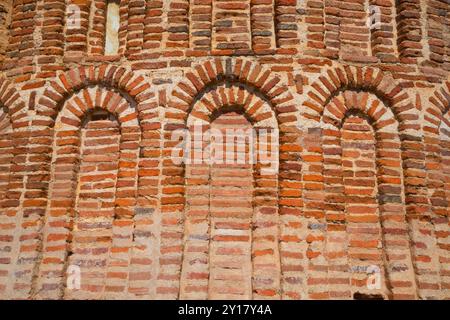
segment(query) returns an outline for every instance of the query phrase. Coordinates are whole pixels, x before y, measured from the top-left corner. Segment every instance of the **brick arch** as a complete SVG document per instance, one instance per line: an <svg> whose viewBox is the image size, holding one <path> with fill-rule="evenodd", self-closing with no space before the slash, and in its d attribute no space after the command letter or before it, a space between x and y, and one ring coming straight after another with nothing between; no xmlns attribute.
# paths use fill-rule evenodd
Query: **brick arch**
<svg viewBox="0 0 450 320"><path fill-rule="evenodd" d="M327 197L320 195L327 186L327 181L337 181L335 176L326 177L328 172L322 164L329 155L324 149L326 145L317 146L317 142L334 130L342 120L348 109L347 104L368 116L374 130L377 143L378 154L385 157L394 151L384 152L385 148L389 149L394 143L400 151L394 162L400 166L394 169L404 174L403 182L395 187L396 193L395 197L401 199L401 215L394 218L395 214L388 214L390 220L383 228L385 237L395 239L396 236L402 238L400 247L405 257L411 257L408 234L412 237L411 224L406 213L412 213L419 209L415 197L423 191L414 185L416 176L407 169L417 165L414 149L423 147L422 138L416 133L420 128L419 118L409 97L393 79L384 75L382 71L374 68L346 67L329 70L326 75L319 78L312 86L303 105L301 117L311 124L305 136L304 155L308 159L304 164L305 169L303 175L305 182L304 192L305 198L304 214L322 227L309 232L311 241L307 250L310 259L318 263L327 257L327 245L326 241L328 224L326 213L327 209L333 211L340 206L339 201L345 201L338 192ZM387 265L390 272L392 294L394 298L415 296L416 284L410 259L396 261L392 258ZM311 289L310 298L329 297L327 293ZM402 272L406 270L407 285L397 283ZM313 269L311 277L326 278L329 276ZM366 108L368 96L372 96L373 104ZM389 161L377 160L383 166L389 166ZM388 250L393 257L396 248L392 247ZM399 226L389 226L396 218ZM342 182L335 185L337 189L344 186ZM388 194L385 198L390 199L392 195ZM379 172L384 172L378 167ZM338 98L344 96L344 100ZM395 142L390 141L394 137Z"/></svg>
<svg viewBox="0 0 450 320"><path fill-rule="evenodd" d="M54 140L48 137L53 137L58 128L55 124L58 117L64 108L65 126L72 125L78 125L80 118L79 112L88 108L91 104L97 106L102 104L116 113L126 125L124 129L139 132L137 139L131 131L125 133L130 141L123 141L122 146L131 150L137 154L137 160L140 152L146 155L148 161L139 162L139 173L134 174L132 185L137 181L139 185L144 184L137 198L137 203L126 199L134 197L135 189L132 196L128 196L125 185L123 193L119 190L123 201L117 204L117 216L120 220L122 225L129 225L127 221L131 219L131 225L134 218L129 212L135 206L155 208L156 204L155 196L147 196L147 193L155 193L145 185L157 185L158 180L153 171L158 169L160 135L158 131L160 127L158 104L154 94L150 89L149 81L142 75L137 75L128 69L105 64L98 67L82 67L59 74L57 78L49 82L36 107L36 116L30 121L37 129L33 136L39 145L29 154L32 158L34 154L37 159L42 159L42 153L52 154ZM41 194L46 193L45 199L50 199L47 195L51 172L49 159L39 164L42 171L37 173L44 183L40 185L30 185L29 190L36 194L37 200L31 199L27 209L42 213L41 217L24 216L24 225L29 226L22 229L23 238L28 238L36 232L41 233L42 226L47 223L44 214L54 201L40 201ZM30 286L24 287L20 295L26 297L38 295L60 296L60 284L52 284L45 287L50 290L37 292L48 279L44 277L41 283L32 283L27 277L43 271L38 271L38 265L42 270L43 264L38 262L43 243L41 234L39 238L33 237L32 245L37 247L35 260L29 259L24 267L29 275L18 275L11 283L29 282ZM125 117L131 116L123 110L125 103L132 107L136 120L130 120ZM98 90L102 92L101 102L96 104ZM71 106L70 113L64 107L67 101ZM125 160L123 164L126 171L128 164ZM37 232L34 226L40 226ZM91 92L89 99L88 96L87 92ZM21 252L17 259L21 259ZM134 167L129 170L138 170Z"/></svg>
<svg viewBox="0 0 450 320"><path fill-rule="evenodd" d="M240 87L233 84L229 85L222 84L211 86L211 90L205 93L199 101L203 108L194 108L199 105L195 102L189 113L187 123L197 120L209 123L213 121L215 117L225 109L229 108L233 111L233 106L237 106L236 111L241 111L254 126L264 127L267 126L277 130L278 124L275 115L272 109L266 105L264 109L264 103L268 104L267 100L249 91L242 86Z"/></svg>
<svg viewBox="0 0 450 320"><path fill-rule="evenodd" d="M112 115L119 125L117 147L118 157L115 175L107 172L103 175L112 177L104 179L105 183L111 180L114 186L114 194L107 200L98 200L107 203L114 202L111 231L111 242L113 238L115 221L133 221L133 210L137 200L137 185L139 153L142 133L139 123L137 110L131 108L128 100L118 93L99 86L82 89L72 95L66 101L56 120L53 148L52 166L50 176L49 201L47 208L43 239L42 257L39 270L39 281L35 289L39 297L52 297L63 298L68 260L68 254L70 250L74 228L77 223L78 213L76 208L78 195L80 169L83 162L81 158L83 145L81 130L85 123L84 119L95 110L103 110ZM105 269L116 258L115 253L110 251ZM101 176L101 171L95 173ZM106 251L112 249L105 247Z"/></svg>
<svg viewBox="0 0 450 320"><path fill-rule="evenodd" d="M448 276L446 276L448 268L448 264L442 263L442 261L449 261L448 248L446 241L448 237L450 205L450 158L449 152L450 148L450 81L446 81L430 98L425 110L423 130L424 134L426 176L428 209L425 214L430 222L426 226L429 231L429 236L422 239L423 247L419 248L421 255L429 257L427 271L420 274L420 280L424 282L428 282L429 286L423 288L420 292L421 297L435 297L438 295L445 298L448 285Z"/></svg>
<svg viewBox="0 0 450 320"><path fill-rule="evenodd" d="M150 82L142 75L135 74L132 70L123 67L119 67L112 65L104 64L98 67L93 66L76 68L60 74L56 80L50 81L48 87L39 101L39 108L36 115L44 117L48 123L44 124L52 127L59 112L62 108L65 101L76 92L88 87L97 85L102 86L110 90L117 91L129 101L139 112L156 108L155 94L151 89Z"/></svg>
<svg viewBox="0 0 450 320"><path fill-rule="evenodd" d="M431 124L436 127L438 122L440 122L442 116L448 112L450 108L450 80L448 80L437 90L434 93L429 100L434 108L432 110L431 108L427 109L427 122ZM435 114L437 110L438 114Z"/></svg>
<svg viewBox="0 0 450 320"><path fill-rule="evenodd" d="M250 252L251 268L244 263L248 269L248 279L242 279L242 283L246 283L244 297L279 297L280 279L280 272L278 242L278 231L279 219L277 209L278 198L277 173L273 172L267 173L262 172L261 163L251 165L253 176L252 213L251 218L230 214L229 221L229 226L221 231L232 229L233 222L250 220L249 230L251 247ZM213 239L221 237L219 231L213 230L213 221L219 219L215 225L219 226L224 224L223 217L214 218L208 203L208 213L203 218L197 214L199 207L186 205L184 216L185 222L183 263L181 273L180 298L209 298L211 293L218 294L210 288L214 280L190 279L191 274L200 272L201 267L208 267L203 270L212 279L214 266L220 268L221 264L213 265L211 261L213 255ZM263 129L270 133L278 129L278 122L266 99L257 96L243 88L233 84L222 85L215 85L194 104L186 122L190 132L195 132L196 125L201 125L202 129L207 129L213 126L215 119L230 112L237 112L245 116L253 129ZM190 186L194 190L199 187L197 180L202 177L188 172L192 169L196 171L203 169L210 173L211 168L207 165L186 165L185 184L185 194L189 194ZM199 254L193 253L193 249L202 245L208 246L207 265L197 263ZM214 243L224 250L222 246L228 246L219 240ZM207 226L207 234L203 233L203 227L200 231L198 225ZM207 180L200 187L208 187L211 182ZM249 229L237 229L236 232L244 232ZM193 194L188 200L195 202ZM276 132L270 139L277 139ZM207 240L198 240L207 235ZM208 287L208 291L203 291L204 287ZM198 291L193 288L203 288ZM260 132L256 131L258 138ZM242 243L238 241L236 245Z"/></svg>
<svg viewBox="0 0 450 320"><path fill-rule="evenodd" d="M369 67L363 67L346 66L328 70L325 76L320 76L318 80L311 85L312 89L307 94L307 100L303 103L302 117L319 122L327 103L341 92L347 90L366 91L374 94L382 101L392 109L394 115L398 120L400 124L399 131L410 130L419 130L418 116L415 111L409 95L392 77L388 76L378 69Z"/></svg>
<svg viewBox="0 0 450 320"><path fill-rule="evenodd" d="M413 274L407 235L395 233L394 229L408 232L405 217L405 206L402 189L403 180L398 125L391 110L384 105L375 95L365 92L345 91L331 100L325 108L322 120L324 124L321 144L324 158L323 173L325 192L325 213L328 226L326 238L327 246L326 252L329 257L336 257L344 251L354 249L363 261L374 254L372 248L367 248L359 242L362 235L356 237L341 227L342 220L350 230L357 228L359 222L364 227L376 230L376 225L380 224L380 237L371 238L366 242L376 241L383 246L383 255L378 260L378 266L384 275L385 283L379 292L365 292L366 294L375 293L391 298L405 297L413 292ZM344 124L351 115L360 119L366 119L373 132L362 131L361 136L372 136L375 144L374 178L366 177L367 172L362 170L363 175L356 179L349 177L347 171L356 175L360 172L348 164L349 161L364 162L364 158L355 160L356 155L344 155L344 145L354 140L356 146L361 144L357 131L344 136ZM358 271L351 268L350 275L350 296L366 288L359 288L352 283L359 277L364 276L364 271L358 275ZM336 246L333 240L340 237L349 241L351 248ZM370 198L367 194L365 183L375 183ZM332 270L328 275L330 282L335 277L347 277L338 272L333 274ZM411 268L399 272L395 270L400 266L407 266ZM364 146L359 146L363 149L356 151L361 156L365 151ZM396 283L401 280L409 281L408 285ZM362 185L364 189L362 194L356 193ZM375 209L376 217L369 213ZM348 261L349 268L356 267ZM353 258L355 251L346 258Z"/></svg>
<svg viewBox="0 0 450 320"><path fill-rule="evenodd" d="M120 94L97 86L93 88L84 88L64 102L66 107L62 109L59 115L60 119L59 118L60 123L66 125L66 128L78 129L82 125L83 119L90 112L91 112L97 108L102 109L114 115L120 123L122 128L129 127L138 127L138 112L133 108L129 108L129 102Z"/></svg>
<svg viewBox="0 0 450 320"><path fill-rule="evenodd" d="M297 109L294 103L294 97L289 91L288 86L284 84L280 77L273 72L252 61L241 59L222 59L218 58L214 60L208 60L201 64L194 66L192 70L186 73L186 80L181 81L173 91L172 96L177 99L171 99L169 106L188 112L191 107L193 102L207 90L211 85L226 81L237 82L250 87L265 96L272 105L277 116L283 119L282 123L295 122L292 115ZM286 118L289 114L290 118Z"/></svg>
<svg viewBox="0 0 450 320"><path fill-rule="evenodd" d="M296 198L299 191L298 182L300 180L299 149L296 143L299 133L293 128L297 119L295 112L297 108L294 104L293 97L280 79L267 70L252 62L240 59L215 59L196 66L190 71L186 73L186 78L176 86L167 104L164 132L165 138L164 154L168 156L172 153L174 146L170 140L173 132L178 129L187 129L189 115L205 122L211 121L211 116L216 112L223 112L227 106L239 106L250 121L259 126L267 126L264 121L271 118L275 123L271 126L279 130L281 146L279 156L280 162L279 166L280 170L278 177L279 211L285 213L285 217L298 212L300 205ZM167 266L161 266L160 276L173 281L162 283L163 287L158 287L161 296L175 298L180 294L180 283L183 243L183 225L185 205L185 189L184 168L182 164L175 164L171 159L165 159L163 165L161 210L166 219L161 226L168 231L163 231L161 243L170 243L180 249L174 251L161 251L161 259L172 262ZM274 296L278 295L279 290L260 290L261 296ZM267 107L262 107L263 101Z"/></svg>
<svg viewBox="0 0 450 320"><path fill-rule="evenodd" d="M325 124L331 125L338 128L342 126L342 122L350 111L354 110L358 113L367 116L371 124L377 131L388 130L398 131L398 124L391 110L385 107L383 103L375 96L365 92L362 94L358 94L354 91L345 91L335 97L329 102L325 108L322 120Z"/></svg>
<svg viewBox="0 0 450 320"><path fill-rule="evenodd" d="M108 97L108 104L114 103L112 96L118 97L117 94L124 98L136 111L140 128L145 134L142 138L142 152L150 155L145 156L151 158L160 158L159 144L161 123L159 117L161 100L151 88L150 81L144 75L135 73L131 69L108 64L103 64L97 67L89 66L76 68L60 74L55 80L50 81L39 102L36 119L32 124L36 126L43 126L53 129L57 118L66 101L79 92L84 92L88 89L98 87L110 92L111 97ZM140 179L149 181L156 178L150 172L155 169L154 165L147 162L141 165ZM149 196L154 199L153 190L146 190L142 196ZM144 206L148 205L149 201L143 199L139 202ZM156 200L152 199L152 205L156 205ZM142 189L149 189L146 185Z"/></svg>

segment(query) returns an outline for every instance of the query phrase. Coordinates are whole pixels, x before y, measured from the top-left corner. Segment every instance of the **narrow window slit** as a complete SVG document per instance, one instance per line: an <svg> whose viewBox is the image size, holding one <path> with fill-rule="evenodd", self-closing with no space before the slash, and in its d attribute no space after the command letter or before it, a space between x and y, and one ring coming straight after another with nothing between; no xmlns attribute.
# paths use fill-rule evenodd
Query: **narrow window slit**
<svg viewBox="0 0 450 320"><path fill-rule="evenodd" d="M113 1L108 1L107 5L106 20L105 43L105 55L117 55L119 50L119 29L120 25L119 0L111 0Z"/></svg>

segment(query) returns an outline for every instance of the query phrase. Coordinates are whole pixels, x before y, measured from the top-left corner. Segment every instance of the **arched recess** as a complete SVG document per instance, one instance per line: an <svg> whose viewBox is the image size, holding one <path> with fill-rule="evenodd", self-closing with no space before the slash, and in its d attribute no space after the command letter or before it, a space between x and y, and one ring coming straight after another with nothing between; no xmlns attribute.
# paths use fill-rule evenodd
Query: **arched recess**
<svg viewBox="0 0 450 320"><path fill-rule="evenodd" d="M386 270L389 298L414 298L416 287L411 255L409 232L407 220L408 215L419 209L415 201L423 191L414 184L417 172L408 170L422 164L411 152L411 148L421 148L421 141L417 133L419 128L418 117L407 93L390 78L377 69L346 66L329 71L312 85L313 89L308 94L302 114L303 121L310 122L305 138L303 155L304 203L304 215L310 218L310 229L307 237L308 277L308 293L310 298L349 298L353 293L347 277L352 268L341 262L340 258L346 259L345 247L347 242L349 219L370 204L355 206L352 215L348 215L348 201L361 201L361 197L357 195L347 196L345 190L351 195L352 183L358 184L363 182L346 177L346 175L368 174L377 175L376 182L373 177L365 190L374 199L371 203L373 214L362 217L361 221L380 223L382 238L372 243L384 247L384 266ZM354 150L359 135L375 142L376 150L366 154L366 164L373 168L359 173L348 168L357 168L355 159L344 159L361 155L363 150ZM349 245L355 247L369 245L371 241L355 241ZM363 141L359 145L367 147L371 144ZM372 161L376 154L376 172ZM360 135L354 131L364 129ZM348 124L346 118L354 121ZM374 214L378 209L379 217Z"/></svg>
<svg viewBox="0 0 450 320"><path fill-rule="evenodd" d="M135 75L132 71L114 66L102 65L98 67L83 67L60 74L56 80L50 82L36 109L36 115L32 121L35 129L34 137L38 146L31 151L40 154L45 150L54 157L50 168L50 159L39 165L42 184L28 186L31 195L36 189L47 201L33 201L31 210L43 214L24 217L24 227L22 231L22 245L33 245L37 248L33 257L34 261L29 258L30 253L20 253L17 259L23 261L24 274L17 274L11 282L15 285L29 282L31 286L23 287L23 297L63 297L66 265L72 227L70 222L74 217L73 200L70 195L74 190L68 188L66 193L61 191L67 186L58 179L68 179L76 184L77 158L80 154L80 128L84 115L94 108L102 109L114 116L120 124L119 165L115 192L113 234L123 236L126 241L118 243L114 242L109 259L111 263L121 254L125 255L124 261L132 261L129 267L137 273L149 269L149 262L144 259L132 259L156 249L147 247L149 240L140 238L155 236L147 229L156 227L151 222L150 211L155 210L157 205L156 194L158 179L154 171L158 168L159 155L154 151L159 148L158 117L159 111L148 81L142 75ZM139 286L152 288L142 283L150 281L148 276L117 278L113 274L128 273L128 266L123 266L119 273L112 272L112 284L109 288L110 295L123 296L127 294L150 295L152 289L144 290ZM67 175L76 174L72 178L59 172L60 166L64 167L64 151L66 154L67 166L74 166ZM63 187L58 191L55 184L62 183ZM127 245L128 240L133 238L135 242ZM66 206L73 209L67 211Z"/></svg>
<svg viewBox="0 0 450 320"><path fill-rule="evenodd" d="M107 296L114 280L108 278L108 273L120 271L112 267L115 259L114 252L121 247L116 243L124 231L114 234L114 224L119 220L132 224L133 207L136 203L136 182L140 140L141 135L137 115L131 104L118 94L110 91L103 91L101 87L84 89L66 102L56 121L51 169L48 207L45 227L51 229L44 237L44 249L38 281L42 283L42 290L54 283L56 290L61 286L66 287L64 294L58 298L101 298ZM81 274L81 288L72 291L69 286L65 286L61 283L71 274L74 267L79 267ZM131 242L131 234L126 234L124 242Z"/></svg>
<svg viewBox="0 0 450 320"><path fill-rule="evenodd" d="M237 108L230 110L242 112L254 126L262 125L264 118L272 119L272 128L277 122L280 137L278 187L277 193L272 183L264 185L264 177L254 173L256 187L253 202L253 208L261 208L256 214L256 221L272 221L267 225L255 225L254 236L267 229L267 238L256 241L272 243L268 251L254 252L253 266L267 258L267 270L252 274L254 278L252 298L275 298L280 296L280 288L278 283L284 284L284 274L279 281L275 271L275 278L265 289L265 281L261 281L256 285L257 279L266 277L268 270L275 270L280 267L280 262L276 260L281 250L295 242L292 238L283 239L283 235L286 231L282 228L294 216L299 214L301 204L296 198L301 194L300 179L299 150L297 145L298 133L293 127L296 123L296 107L293 103L293 97L278 77L252 62L239 59L215 59L194 67L192 72L186 72L186 80L180 83L173 91L166 110L166 123L164 127L164 153L168 158L163 160L161 210L164 217L162 221L161 258L166 264L161 264L159 278L164 280L158 286L159 297L170 298L189 296L189 286L198 288L191 295L206 299L208 291L208 282L205 277L209 277L207 267L203 264L201 276L197 282L194 278L195 274L189 268L189 262L193 253L188 251L191 244L190 232L202 232L203 247L209 240L207 223L203 222L203 229L191 229L192 221L186 204L187 198L186 194L189 181L185 179L186 172L184 164L169 157L176 151L178 141L173 141L173 136L178 129L189 130L189 121L198 118L209 124L216 117L210 114L226 114L229 107ZM273 223L279 219L281 234ZM208 248L205 253L197 252L204 258L209 256ZM278 192L278 211L275 201ZM278 218L279 213L285 214Z"/></svg>
<svg viewBox="0 0 450 320"><path fill-rule="evenodd" d="M233 132L239 140L238 131L242 129L244 137L254 141L240 141L247 148L256 148L255 143L271 145L270 152L278 154L278 124L269 103L236 84L220 84L209 89L193 106L187 120L188 131L196 135L196 128L210 130L216 141L205 141L211 145L216 143L216 149L226 149L226 154L215 154L219 163L207 164L210 155L206 155L198 166L195 161L197 157L193 157L193 164L186 164L185 181L186 196L184 248L181 276L180 298L221 299L249 299L266 291L276 299L280 286L280 266L278 244L278 157L268 157L262 151L263 161L255 164L248 156L254 152L239 150ZM254 128L257 143L245 132ZM271 138L265 139L262 135L261 130L266 130ZM240 164L237 160L239 151L245 155ZM267 169L272 172L263 172L266 160L271 162ZM193 137L192 156L197 151ZM193 276L201 272L206 280ZM240 113L244 116L237 117L231 113ZM241 121L247 118L247 126ZM232 180L237 174L241 178ZM240 121L238 126L232 121Z"/></svg>
<svg viewBox="0 0 450 320"><path fill-rule="evenodd" d="M19 92L5 77L1 76L0 79L0 284L0 297L8 298L8 282L14 271L15 265L14 257L18 250L19 236L22 227L20 217L20 206L23 200L23 194L24 175L23 171L27 170L25 165L26 161L25 152L26 154L27 136L28 120L26 106Z"/></svg>
<svg viewBox="0 0 450 320"><path fill-rule="evenodd" d="M351 298L359 295L378 296L385 299L392 298L391 287L396 278L392 278L388 267L389 258L401 253L409 253L409 249L395 244L399 240L397 236L390 234L389 229L399 228L406 231L405 210L402 188L403 177L402 172L398 124L392 112L375 96L366 92L345 91L333 99L326 107L322 120L323 173L325 197L325 218L327 223L326 250L328 261L328 271L330 298ZM367 289L368 273L370 268L380 273L379 284L372 289Z"/></svg>
<svg viewBox="0 0 450 320"><path fill-rule="evenodd" d="M447 81L430 99L425 112L424 118L425 122L424 127L426 157L427 179L429 206L429 218L432 228L429 239L423 239L423 256L430 259L423 260L421 266L423 278L423 284L420 296L443 298L448 297L450 280L449 276L450 264L449 245L448 241L450 225L449 219L450 205L450 111L450 81Z"/></svg>

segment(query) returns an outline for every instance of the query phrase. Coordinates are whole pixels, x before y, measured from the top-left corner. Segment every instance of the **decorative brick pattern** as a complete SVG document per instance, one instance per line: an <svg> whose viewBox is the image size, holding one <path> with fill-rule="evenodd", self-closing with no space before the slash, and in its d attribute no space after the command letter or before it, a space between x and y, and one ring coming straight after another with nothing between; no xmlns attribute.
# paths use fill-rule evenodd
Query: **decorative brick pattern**
<svg viewBox="0 0 450 320"><path fill-rule="evenodd" d="M301 1L283 0L120 0L119 7L118 55L105 55L107 0L8 0L0 2L0 297L7 299L352 299L368 298L399 299L450 299L449 211L450 191L450 25L448 0ZM264 163L187 163L174 161L180 142L172 137L182 130L195 136L198 123L202 133L253 130L277 133L276 148L270 145L278 170L268 174ZM197 155L221 142L211 137L183 152ZM239 153L248 158L255 147L269 147L269 143L243 141ZM372 271L381 285L371 289Z"/></svg>
<svg viewBox="0 0 450 320"><path fill-rule="evenodd" d="M402 158L404 170L411 161L407 157L406 139L401 142L398 132L406 132L417 127L414 115L406 116L413 107L408 101L408 96L400 92L391 81L381 73L371 69L346 68L335 70L319 81L324 85L313 84L314 90L308 94L310 98L305 104L304 117L324 123L316 129L309 128L312 139L324 139L321 148L313 148L307 155L314 161L309 165L311 180L304 174L304 180L318 181L309 187L304 188L309 190L312 199L320 193L325 202L312 201L307 207L311 206L311 215L318 219L318 223L327 225L340 220L342 210L347 222L352 215L356 215L354 222L369 223L375 221L367 215L358 217L358 205L353 212L347 201L363 201L364 189L344 189L344 200L339 186L352 185L345 182L344 142L335 139L343 138L345 131L340 132L328 127L329 125L340 128L348 112L354 111L368 117L373 128L376 141L374 153L376 155L378 199L378 213L381 224L381 232L384 244L393 243L393 249L385 248L384 253L389 264L385 267L390 283L389 287L395 297L414 298L414 281L409 257L408 231L402 194ZM319 264L327 254L327 249L324 243L324 237L331 235L323 229L316 236L317 240L311 243L311 251L317 258ZM364 88L378 97L346 91L340 95L340 87L355 88ZM319 277L326 277L326 269L317 272ZM399 154L398 150L402 143L406 146L400 149L406 151L404 155ZM382 101L391 101L390 110L385 107ZM408 190L408 175L404 179L404 189ZM327 189L334 190L327 201ZM368 214L367 207L369 202L365 204L366 209L359 212ZM398 293L395 286L394 282L399 282ZM328 296L331 292L316 292ZM341 154L341 159L331 160ZM331 185L327 186L326 181L332 181ZM352 267L344 264L346 270ZM349 224L344 230L348 233ZM328 179L326 172L332 174ZM357 133L349 136L355 138ZM393 273L390 269L399 270ZM344 179L343 183L336 179ZM326 217L329 210L330 218ZM362 228L355 228L356 232ZM351 237L349 242L352 247ZM327 205L331 206L327 211ZM409 281L401 281L409 278ZM373 190L368 194L373 194ZM327 106L324 110L323 105Z"/></svg>
<svg viewBox="0 0 450 320"><path fill-rule="evenodd" d="M169 101L166 116L168 120L165 134L166 140L170 141L171 131L186 127L191 120L187 119L185 114L188 109L191 116L204 121L210 122L211 114L223 112L229 106L240 106L255 127L268 126L273 129L277 129L289 135L287 128L283 127L284 123L295 122L295 117L288 116L294 112L295 108L292 104L292 97L283 86L278 89L274 86L281 80L269 76L270 72L255 65L248 61L238 60L233 64L233 60L222 61L218 59L211 63L207 63L188 75L189 82L181 82L172 94L173 98ZM277 191L270 189L277 186L269 182L272 177L254 173L256 180L254 185L267 186L260 190L256 189L257 194L266 195L258 205L258 195L254 195L254 223L268 226L257 231L253 231L256 238L259 233L266 234L277 230L277 209L276 205ZM163 179L163 184L178 185L178 194L173 194L173 188L167 188L168 193L163 192L161 201L162 211L171 213L173 226L166 226L173 232L182 233L178 228L178 223L182 218L181 214L184 209L184 180L169 178L172 174L176 176L182 175L183 169L174 167L171 160L165 160L168 166L163 169L163 175L170 175ZM259 292L254 284L253 289L258 296L276 296L278 291L276 278L277 272L258 272L257 262L253 261L254 265L253 269L254 275L261 279L262 287ZM268 251L275 261L271 262L272 269L280 266L276 261L277 254L276 241L277 236L275 232L269 241L263 241L260 246L253 243L253 250ZM262 100L250 89L254 87L260 88L260 93L266 95L266 101ZM289 156L289 148L283 151L280 147L280 159ZM223 78L233 81L234 85L230 87L225 85ZM172 142L163 153L167 155L172 153ZM173 240L178 242L183 239L172 234ZM181 272L177 269L171 269L167 268L167 272ZM268 201L271 193L275 201ZM270 107L270 103L275 106L275 113ZM189 240L185 249L189 251ZM258 222L259 214L263 220ZM265 276L271 281L264 281ZM170 256L174 256L174 252L170 252ZM197 100L194 106L190 105ZM179 121L185 119L184 123ZM184 236L189 238L189 234ZM174 262L178 260L173 258Z"/></svg>

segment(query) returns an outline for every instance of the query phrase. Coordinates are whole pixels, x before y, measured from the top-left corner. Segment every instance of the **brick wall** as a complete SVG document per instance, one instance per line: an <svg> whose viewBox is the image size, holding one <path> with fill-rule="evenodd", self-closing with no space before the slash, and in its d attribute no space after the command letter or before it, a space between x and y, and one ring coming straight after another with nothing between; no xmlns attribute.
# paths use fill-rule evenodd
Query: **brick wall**
<svg viewBox="0 0 450 320"><path fill-rule="evenodd" d="M107 0L17 0L0 2L0 297L6 299L178 299L357 299L366 297L392 299L450 299L449 203L450 199L450 6L446 0L309 1L277 0L120 0L119 9L118 54L105 56ZM173 154L193 156L210 149L226 151L230 143L217 137L229 130L277 133L275 145L243 139L233 156L244 155L246 159L261 147L274 157L277 171L271 172L267 163L180 163ZM177 132L190 132L193 139L199 122L201 133L216 132L201 143L180 151ZM379 276L380 287L369 288L373 270ZM375 19L376 27L366 23L369 18Z"/></svg>

